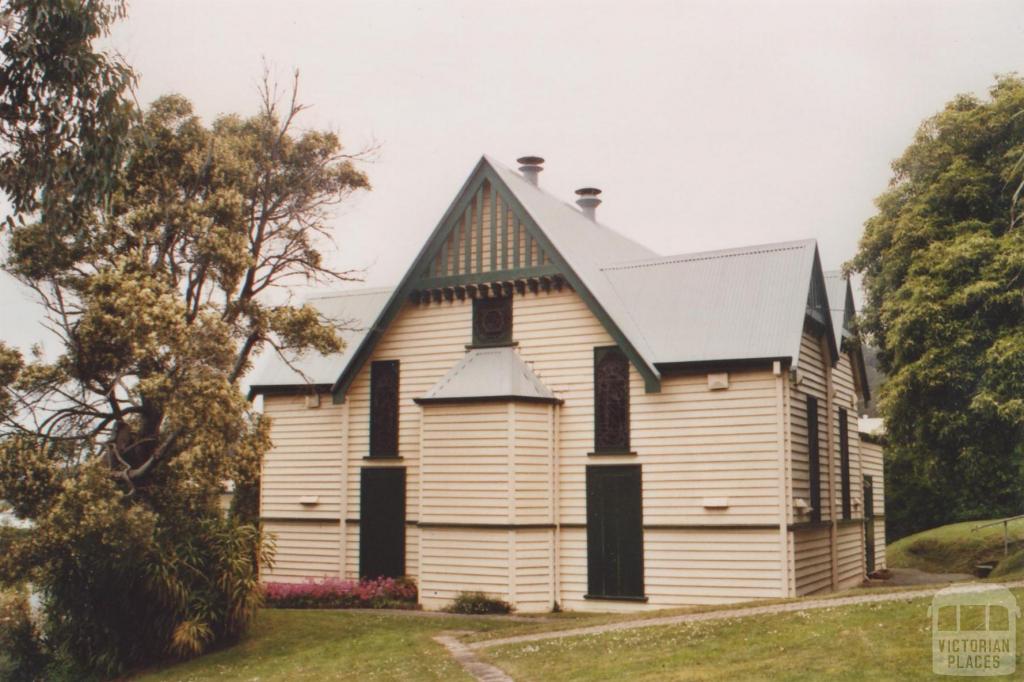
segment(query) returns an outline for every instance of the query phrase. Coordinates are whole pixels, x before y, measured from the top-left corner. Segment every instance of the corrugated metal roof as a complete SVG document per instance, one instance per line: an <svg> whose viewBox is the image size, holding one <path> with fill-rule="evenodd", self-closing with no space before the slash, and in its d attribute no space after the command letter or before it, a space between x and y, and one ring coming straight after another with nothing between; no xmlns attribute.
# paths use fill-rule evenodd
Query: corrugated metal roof
<svg viewBox="0 0 1024 682"><path fill-rule="evenodd" d="M629 306L618 297L601 270L602 265L618 262L656 258L659 254L612 229L588 218L577 208L552 196L495 160L485 156L486 160L515 196L615 324L630 341L654 372L654 355L644 336L629 313Z"/></svg>
<svg viewBox="0 0 1024 682"><path fill-rule="evenodd" d="M820 273L815 240L808 240L664 257L611 229L586 217L574 206L548 194L502 164L485 155L470 179L486 164L509 189L613 324L654 374L658 375L655 365L788 357L797 365L809 291ZM385 318L385 309L399 302L389 300L396 290L378 289L321 299L333 313L370 325ZM365 327L347 337L348 344L343 354L305 358L299 366L317 383L339 383L359 344L373 345ZM296 385L295 374L279 361L257 375L256 385Z"/></svg>
<svg viewBox="0 0 1024 682"><path fill-rule="evenodd" d="M813 239L691 254L606 266L602 270L621 306L631 315L633 333L642 334L655 362L661 364L773 358L798 358L804 318L816 255L816 244Z"/></svg>
<svg viewBox="0 0 1024 682"><path fill-rule="evenodd" d="M416 402L431 402L477 400L492 398L515 399L537 401L556 401L554 394L537 376L512 347L476 348L468 350L465 356L439 381Z"/></svg>
<svg viewBox="0 0 1024 682"><path fill-rule="evenodd" d="M313 296L306 300L327 318L336 324L345 343L345 348L339 353L324 355L314 352L307 352L291 363L301 374L287 364L274 351L268 351L258 360L251 379L251 391L257 392L264 387L303 385L307 383L331 385L337 378L339 373L346 365L391 295L393 288L368 288Z"/></svg>

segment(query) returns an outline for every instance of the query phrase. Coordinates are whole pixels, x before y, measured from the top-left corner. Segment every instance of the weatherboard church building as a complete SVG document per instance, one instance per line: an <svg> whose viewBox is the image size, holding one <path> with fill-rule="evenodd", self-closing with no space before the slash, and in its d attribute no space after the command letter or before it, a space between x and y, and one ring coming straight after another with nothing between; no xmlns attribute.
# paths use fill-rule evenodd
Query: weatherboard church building
<svg viewBox="0 0 1024 682"><path fill-rule="evenodd" d="M308 355L294 368L271 360L255 375L252 390L272 420L273 446L261 468L262 527L276 537L276 561L262 571L266 582L323 577L406 576L416 579L423 607L441 608L462 591L481 591L510 602L520 611L639 609L806 595L853 586L884 564L882 451L857 432L857 405L868 393L849 283L838 273L823 273L814 239L663 257L596 220L599 190L582 188L574 207L539 188L540 157L520 158L518 172L483 156L397 287L319 295L310 302L345 326L347 346L339 355Z"/></svg>

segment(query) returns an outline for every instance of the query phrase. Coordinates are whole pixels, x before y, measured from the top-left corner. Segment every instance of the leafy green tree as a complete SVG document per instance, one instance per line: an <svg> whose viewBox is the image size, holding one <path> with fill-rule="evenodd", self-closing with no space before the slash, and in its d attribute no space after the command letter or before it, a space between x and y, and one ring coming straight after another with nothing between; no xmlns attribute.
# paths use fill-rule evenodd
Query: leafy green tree
<svg viewBox="0 0 1024 682"><path fill-rule="evenodd" d="M12 579L29 574L45 596L47 644L81 667L109 675L164 656L193 656L244 631L260 602L257 563L271 559L250 507L225 515L217 504L223 484L232 483L251 504L261 457L269 446L268 425L243 397L239 385L256 354L266 347L288 359L306 351L334 352L342 346L335 327L310 307L290 304L286 286L298 282L313 284L349 279L352 273L329 268L322 255L333 207L369 183L333 132L294 130L301 110L294 88L283 110L267 78L263 81L261 110L254 117L222 116L206 127L182 96L164 96L135 118L99 201L72 222L56 220L45 210L6 229L7 270L36 293L63 348L56 359L25 358L0 347L0 379L4 388L0 418L0 496L36 526L31 534L0 559L0 573Z"/></svg>
<svg viewBox="0 0 1024 682"><path fill-rule="evenodd" d="M852 268L863 273L867 302L862 325L878 348L881 367L889 375L879 400L890 442L887 516L894 537L946 522L1024 513L1024 488L1021 484L1024 425L1024 228L1020 221L1020 161L1024 155L1024 80L1009 75L998 79L986 100L963 94L921 125L911 145L893 165L894 175L890 188L877 199L878 212L868 223Z"/></svg>
<svg viewBox="0 0 1024 682"><path fill-rule="evenodd" d="M78 213L87 212L108 187L111 169L122 155L124 135L132 121L133 110L129 97L135 78L132 69L119 58L94 50L93 41L107 34L112 23L124 15L124 0L0 0L0 188L14 207L15 216L40 209L67 223L73 221Z"/></svg>

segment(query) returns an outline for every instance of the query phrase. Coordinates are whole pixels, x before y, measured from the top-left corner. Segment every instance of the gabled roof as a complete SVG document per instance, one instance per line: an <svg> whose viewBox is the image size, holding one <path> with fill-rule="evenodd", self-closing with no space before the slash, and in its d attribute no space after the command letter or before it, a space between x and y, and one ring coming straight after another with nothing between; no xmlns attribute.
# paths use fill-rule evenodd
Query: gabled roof
<svg viewBox="0 0 1024 682"><path fill-rule="evenodd" d="M824 273L830 309L832 315L833 331L837 345L841 346L843 338L852 338L854 335L850 325L855 314L855 310L851 286L847 277L840 271L827 271Z"/></svg>
<svg viewBox="0 0 1024 682"><path fill-rule="evenodd" d="M829 271L824 273L832 321L832 330L836 345L842 350L844 338L853 343L857 341L857 335L853 326L856 312L852 289L849 278L840 271ZM870 393L868 383L866 366L861 345L857 342L854 348L857 377L861 389L866 400L870 400Z"/></svg>
<svg viewBox="0 0 1024 682"><path fill-rule="evenodd" d="M252 376L250 395L267 392L282 387L300 387L308 385L323 389L332 386L341 368L345 367L393 292L393 287L359 289L346 292L338 292L310 297L306 302L314 307L326 318L334 322L338 327L345 346L341 352L324 355L308 351L289 365L275 354L269 354L258 361Z"/></svg>
<svg viewBox="0 0 1024 682"><path fill-rule="evenodd" d="M416 280L429 270L429 263L442 249L447 238L456 227L461 216L485 182L491 184L492 190L516 215L552 262L551 267L561 272L643 376L648 390L660 390L660 374L647 353L634 344L642 342L642 337L627 335L619 325L627 322L624 310L618 309L599 272L599 263L591 259L651 257L655 253L610 229L591 221L574 208L544 192L498 162L484 156L479 161L425 244L363 341L332 387L335 399L340 402L352 380L369 357L380 334L394 318L416 285ZM612 311L604 309L605 302L612 307Z"/></svg>
<svg viewBox="0 0 1024 682"><path fill-rule="evenodd" d="M689 254L607 266L601 269L621 305L631 317L630 332L645 337L644 346L658 365L777 359L798 361L804 320L808 307L809 292L822 276L814 239Z"/></svg>
<svg viewBox="0 0 1024 682"><path fill-rule="evenodd" d="M648 391L659 391L662 368L690 364L753 360L787 360L798 366L804 318L808 315L830 330L833 325L816 243L809 240L665 257L584 216L577 208L552 196L503 165L487 156L481 158L397 287L362 310L363 334L352 337L344 355L323 362L336 364L332 391L337 402L343 399L349 384L371 355L377 340L408 299L424 290L467 283L458 258L448 253L460 234L469 234L469 215L478 218L483 194L489 192L491 209L497 201L514 215L544 257L517 270L496 269L496 279L559 274L576 291L644 378ZM834 335L827 334L834 361L839 357ZM282 381L288 370L279 368L271 378ZM492 245L491 265L512 266L495 259ZM491 244L495 243L495 220L491 220ZM468 271L472 259L465 255L465 266ZM437 269L438 262L453 265ZM260 386L269 383L261 375Z"/></svg>
<svg viewBox="0 0 1024 682"><path fill-rule="evenodd" d="M536 402L559 402L552 392L523 360L513 347L471 348L462 359L439 381L421 397L414 400L418 403L457 402L496 399Z"/></svg>

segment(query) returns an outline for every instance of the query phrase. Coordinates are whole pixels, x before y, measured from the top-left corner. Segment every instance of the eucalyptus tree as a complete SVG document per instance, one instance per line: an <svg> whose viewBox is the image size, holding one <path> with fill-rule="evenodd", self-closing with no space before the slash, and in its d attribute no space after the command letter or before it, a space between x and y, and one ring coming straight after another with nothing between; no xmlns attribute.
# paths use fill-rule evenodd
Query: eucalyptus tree
<svg viewBox="0 0 1024 682"><path fill-rule="evenodd" d="M267 350L291 359L304 352L333 352L342 347L336 326L308 306L291 304L290 285L342 282L358 274L332 267L325 256L335 207L370 184L358 163L362 153L348 154L334 132L298 129L297 77L284 99L265 76L255 116L224 115L205 125L184 96L165 96L143 110L131 100L132 71L122 60L94 51L93 44L124 11L120 2L49 0L4 3L0 95L0 184L14 207L3 229L4 269L36 294L60 350L26 357L0 343L0 497L35 527L0 556L0 576L10 582L29 578L42 591L46 614L43 639L50 654L74 666L109 674L165 656L195 655L244 631L259 604L258 563L272 559L255 521L253 496L261 455L269 448L268 426L239 390L256 354ZM240 503L227 515L218 506L224 485L233 483Z"/></svg>

